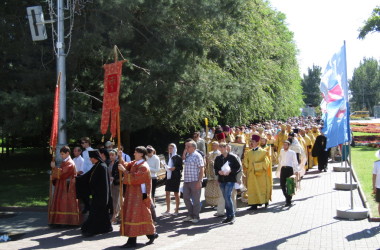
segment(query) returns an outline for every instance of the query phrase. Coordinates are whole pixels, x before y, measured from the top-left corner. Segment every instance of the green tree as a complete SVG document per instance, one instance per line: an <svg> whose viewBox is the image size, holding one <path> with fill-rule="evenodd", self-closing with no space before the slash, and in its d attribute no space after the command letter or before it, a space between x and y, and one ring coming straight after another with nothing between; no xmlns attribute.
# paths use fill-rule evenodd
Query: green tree
<svg viewBox="0 0 380 250"><path fill-rule="evenodd" d="M315 107L319 106L322 100L322 96L321 96L319 87L321 79L322 72L321 71L321 67L315 65L314 64L312 68L308 68L308 70L307 74L303 74L303 79L301 83L303 89L303 93L304 99L302 100L306 103L304 104Z"/></svg>
<svg viewBox="0 0 380 250"><path fill-rule="evenodd" d="M67 125L69 139L78 138L84 135L99 135L101 103L103 89L102 64L113 62L112 47L116 44L128 62L123 69L123 74L120 101L122 130L124 134L150 127L158 128L182 133L199 127L206 116L217 123L234 125L262 119L282 119L299 114L299 108L303 106L301 82L296 57L296 49L292 34L287 28L284 14L271 9L267 1L261 0L206 0L177 0L133 0L129 1L113 0L99 0L87 5L80 16L76 16L70 52L67 58ZM48 41L35 43L31 41L24 7L40 3L46 11L46 1L23 1L20 5L8 0L9 6L2 10L2 28L9 36L3 37L1 49L6 56L2 73L7 80L1 82L1 94L5 101L0 106L0 111L5 113L8 120L0 122L0 127L16 137L23 137L27 134L34 138L43 138L41 144L46 144L49 134L55 79L55 63L50 32ZM13 126L18 119L28 121ZM32 107L35 112L28 112ZM8 11L13 8L18 11Z"/></svg>
<svg viewBox="0 0 380 250"><path fill-rule="evenodd" d="M365 22L364 26L359 29L359 34L358 38L360 39L364 39L365 38L367 34L374 32L379 32L380 30L380 9L379 7L375 7L371 15Z"/></svg>
<svg viewBox="0 0 380 250"><path fill-rule="evenodd" d="M26 17L26 7L38 4L41 1L3 1L0 10L0 30L2 34L0 41L1 60L0 73L0 110L2 117L0 120L0 127L4 136L13 146L18 143L37 146L46 146L51 122L51 109L47 108L52 106L52 91L54 91L54 57L51 51L51 41L45 41L38 43L32 42L29 27L28 21Z"/></svg>
<svg viewBox="0 0 380 250"><path fill-rule="evenodd" d="M351 102L352 104L353 110L366 110L370 111L370 114L373 115L373 106L378 104L380 100L380 91L379 93L380 85L380 70L378 61L373 58L365 58L360 63L359 67L354 69L353 76L350 82L350 88L352 96Z"/></svg>

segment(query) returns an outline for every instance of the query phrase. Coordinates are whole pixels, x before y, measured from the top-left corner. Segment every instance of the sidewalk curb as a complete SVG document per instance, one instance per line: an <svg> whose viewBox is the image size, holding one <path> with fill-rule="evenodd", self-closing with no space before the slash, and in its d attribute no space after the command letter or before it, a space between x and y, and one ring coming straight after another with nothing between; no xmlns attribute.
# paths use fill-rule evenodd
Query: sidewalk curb
<svg viewBox="0 0 380 250"><path fill-rule="evenodd" d="M352 168L353 177L356 182L358 186L357 188L359 192L359 195L362 201L364 207L368 209L368 221L371 222L380 222L380 218L378 217L374 217L374 215L372 213L368 202L362 188L359 179L358 179L354 168L352 164L351 168Z"/></svg>
<svg viewBox="0 0 380 250"><path fill-rule="evenodd" d="M46 212L47 214L47 206L29 207L21 207L12 206L8 207L0 207L0 212Z"/></svg>

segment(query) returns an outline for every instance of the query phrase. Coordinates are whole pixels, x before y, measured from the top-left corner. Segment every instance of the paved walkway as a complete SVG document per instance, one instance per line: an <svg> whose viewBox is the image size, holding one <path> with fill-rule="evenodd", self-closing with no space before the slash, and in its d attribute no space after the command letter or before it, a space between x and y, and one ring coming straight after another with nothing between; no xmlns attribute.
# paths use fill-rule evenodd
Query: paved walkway
<svg viewBox="0 0 380 250"><path fill-rule="evenodd" d="M335 183L344 181L345 172L331 172L333 164L329 164L329 172L320 174L315 168L309 171L302 181L302 189L294 196L295 205L289 208L284 208L284 198L280 188L278 179L274 179L273 200L267 209L259 209L255 212L247 211L245 207L240 207L237 213L237 219L234 225L220 224L221 219L213 217L215 211L208 207L202 209L201 221L195 225L188 222L182 222L186 215L186 210L182 202L179 217L159 217L159 224L157 228L159 237L152 246L145 246L146 237L138 237L138 246L145 249L288 249L380 249L380 228L378 222L370 222L366 219L357 221L349 221L336 218L336 209L342 207L350 207L350 192L334 190ZM46 226L47 220L46 213L38 212L18 212L15 216L9 215L9 219L3 214L0 218L0 232L8 232L15 234L14 239L20 239L0 244L0 249L115 249L126 242L126 237L119 237L118 226L114 226L114 232L89 238L80 237L80 230L76 228L51 229ZM160 187L157 192L157 215L165 211L164 188ZM358 191L354 191L354 201L355 207L363 207Z"/></svg>

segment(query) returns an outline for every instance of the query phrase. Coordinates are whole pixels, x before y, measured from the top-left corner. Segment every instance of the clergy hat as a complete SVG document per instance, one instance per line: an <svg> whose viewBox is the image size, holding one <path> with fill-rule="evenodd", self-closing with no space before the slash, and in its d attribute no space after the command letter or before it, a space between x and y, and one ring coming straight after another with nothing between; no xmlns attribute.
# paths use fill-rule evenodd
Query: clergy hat
<svg viewBox="0 0 380 250"><path fill-rule="evenodd" d="M267 135L262 135L264 136L261 136L260 140L263 139L268 140L266 136Z"/></svg>
<svg viewBox="0 0 380 250"><path fill-rule="evenodd" d="M223 131L226 132L230 132L230 127L227 125L223 127Z"/></svg>
<svg viewBox="0 0 380 250"><path fill-rule="evenodd" d="M98 161L102 161L102 157L101 159L100 154L98 150L90 150L89 152L88 150L89 156L89 158L94 158L100 160Z"/></svg>
<svg viewBox="0 0 380 250"><path fill-rule="evenodd" d="M226 137L224 133L219 133L217 134L216 135L217 139L220 140L227 138Z"/></svg>
<svg viewBox="0 0 380 250"><path fill-rule="evenodd" d="M258 142L260 141L260 136L255 134L253 136L252 134L251 140Z"/></svg>

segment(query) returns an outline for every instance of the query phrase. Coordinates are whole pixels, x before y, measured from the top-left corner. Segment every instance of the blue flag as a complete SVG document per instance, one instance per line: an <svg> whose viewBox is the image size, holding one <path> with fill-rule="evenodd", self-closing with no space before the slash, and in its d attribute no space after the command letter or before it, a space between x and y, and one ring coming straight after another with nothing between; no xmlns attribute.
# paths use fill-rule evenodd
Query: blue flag
<svg viewBox="0 0 380 250"><path fill-rule="evenodd" d="M334 54L330 61L329 60L321 79L320 88L323 98L321 105L321 109L323 114L322 118L324 122L324 126L322 131L327 138L327 143L326 148L330 148L342 144L351 140L351 135L349 121L349 115L348 88L345 43L338 53Z"/></svg>

